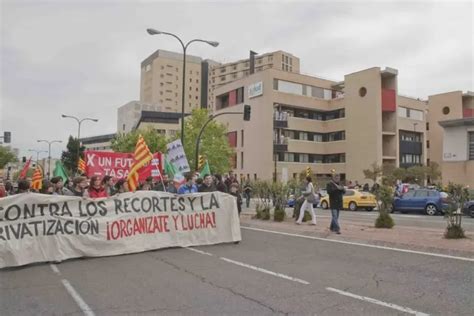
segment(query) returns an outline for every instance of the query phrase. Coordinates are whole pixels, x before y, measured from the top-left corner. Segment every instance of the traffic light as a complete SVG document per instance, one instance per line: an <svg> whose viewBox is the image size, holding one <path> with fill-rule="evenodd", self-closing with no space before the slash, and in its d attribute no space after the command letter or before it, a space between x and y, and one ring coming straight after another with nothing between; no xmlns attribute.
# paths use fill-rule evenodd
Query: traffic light
<svg viewBox="0 0 474 316"><path fill-rule="evenodd" d="M244 105L244 118L243 116L244 121L250 121L251 113L251 109L250 105Z"/></svg>
<svg viewBox="0 0 474 316"><path fill-rule="evenodd" d="M312 172L311 167L308 166L306 169L306 175L307 177L312 175Z"/></svg>
<svg viewBox="0 0 474 316"><path fill-rule="evenodd" d="M26 163L27 160L25 155L24 157L23 155L22 159L22 163Z"/></svg>
<svg viewBox="0 0 474 316"><path fill-rule="evenodd" d="M11 143L11 132L9 132L5 131L4 134L4 143Z"/></svg>
<svg viewBox="0 0 474 316"><path fill-rule="evenodd" d="M201 167L203 167L205 163L205 159L203 155L199 155L198 166L198 168L199 170L203 168Z"/></svg>

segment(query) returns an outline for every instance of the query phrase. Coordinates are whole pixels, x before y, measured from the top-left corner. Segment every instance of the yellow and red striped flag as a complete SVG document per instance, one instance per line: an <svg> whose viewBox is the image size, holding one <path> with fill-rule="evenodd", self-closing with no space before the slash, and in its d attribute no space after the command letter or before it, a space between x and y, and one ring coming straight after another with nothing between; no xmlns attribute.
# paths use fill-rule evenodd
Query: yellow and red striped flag
<svg viewBox="0 0 474 316"><path fill-rule="evenodd" d="M138 171L147 163L151 161L153 157L145 141L141 135L139 135L134 154L134 164L133 164L127 179L129 191L133 192L137 189L139 182L139 175Z"/></svg>
<svg viewBox="0 0 474 316"><path fill-rule="evenodd" d="M83 161L82 157L79 157L78 164L78 172L79 170L82 174L86 173L86 164L84 160Z"/></svg>
<svg viewBox="0 0 474 316"><path fill-rule="evenodd" d="M41 167L37 166L33 174L31 185L31 188L39 191L40 190L42 189L42 183L43 179Z"/></svg>

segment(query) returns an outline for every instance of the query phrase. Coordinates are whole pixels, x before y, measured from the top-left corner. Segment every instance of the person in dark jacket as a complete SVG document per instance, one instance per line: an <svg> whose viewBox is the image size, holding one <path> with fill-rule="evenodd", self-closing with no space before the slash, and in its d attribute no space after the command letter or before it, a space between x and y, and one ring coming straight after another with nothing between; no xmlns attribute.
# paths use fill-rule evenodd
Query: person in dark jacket
<svg viewBox="0 0 474 316"><path fill-rule="evenodd" d="M87 191L86 189L88 185L87 182L87 178L80 176L79 177L75 177L72 182L73 184L73 190L72 192L74 196L77 196L84 197L88 196Z"/></svg>
<svg viewBox="0 0 474 316"><path fill-rule="evenodd" d="M218 191L226 193L228 192L227 187L224 182L223 183L222 176L220 174L216 174L215 177L215 179L216 183L215 183L217 190Z"/></svg>
<svg viewBox="0 0 474 316"><path fill-rule="evenodd" d="M331 181L327 185L326 189L329 196L329 201L331 212L332 218L330 226L330 230L335 233L340 234L340 226L338 220L340 211L343 207L343 196L345 192L345 187L340 183L340 174L334 174Z"/></svg>
<svg viewBox="0 0 474 316"><path fill-rule="evenodd" d="M217 191L217 189L213 182L212 176L208 174L205 174L203 178L203 182L198 188L198 192L213 192Z"/></svg>
<svg viewBox="0 0 474 316"><path fill-rule="evenodd" d="M252 187L250 181L251 180L247 180L245 184L243 189L245 198L246 200L246 207L249 208L250 206L250 202L252 191Z"/></svg>
<svg viewBox="0 0 474 316"><path fill-rule="evenodd" d="M242 207L242 198L240 193L239 192L239 185L236 183L232 183L230 187L230 194L235 197L236 197L237 202L238 214L240 215Z"/></svg>

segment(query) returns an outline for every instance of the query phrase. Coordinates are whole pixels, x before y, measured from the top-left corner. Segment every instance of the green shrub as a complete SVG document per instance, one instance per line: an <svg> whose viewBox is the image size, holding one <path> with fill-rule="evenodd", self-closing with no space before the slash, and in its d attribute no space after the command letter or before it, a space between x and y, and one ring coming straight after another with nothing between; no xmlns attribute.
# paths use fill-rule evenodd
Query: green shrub
<svg viewBox="0 0 474 316"><path fill-rule="evenodd" d="M284 220L286 213L285 215L285 210L280 208L276 208L274 212L274 221L281 222Z"/></svg>
<svg viewBox="0 0 474 316"><path fill-rule="evenodd" d="M394 226L394 222L392 218L389 213L384 212L380 212L375 222L375 227L378 228L391 228Z"/></svg>
<svg viewBox="0 0 474 316"><path fill-rule="evenodd" d="M257 204L256 207L256 213L255 218L257 219L261 219L262 217L262 212L260 204Z"/></svg>
<svg viewBox="0 0 474 316"><path fill-rule="evenodd" d="M444 237L447 239L459 239L467 237L465 236L463 228L459 225L451 225L453 226L448 226L444 234Z"/></svg>
<svg viewBox="0 0 474 316"><path fill-rule="evenodd" d="M270 220L271 216L270 215L270 208L264 208L261 212L262 216L261 214L261 219L264 220Z"/></svg>

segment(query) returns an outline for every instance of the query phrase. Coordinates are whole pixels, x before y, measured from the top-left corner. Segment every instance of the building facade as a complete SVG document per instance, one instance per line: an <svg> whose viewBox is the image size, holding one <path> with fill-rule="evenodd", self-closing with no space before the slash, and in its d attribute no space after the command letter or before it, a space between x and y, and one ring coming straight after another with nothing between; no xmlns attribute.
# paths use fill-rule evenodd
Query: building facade
<svg viewBox="0 0 474 316"><path fill-rule="evenodd" d="M162 107L162 111L169 112L182 112L182 89L183 67L183 55L178 53L171 52L163 50L157 50L141 63L140 101L143 103ZM189 113L192 109L201 107L201 87L202 79L201 75L202 67L202 59L196 56L186 55L186 69L185 112Z"/></svg>
<svg viewBox="0 0 474 316"><path fill-rule="evenodd" d="M343 82L338 82L275 69L267 69L215 89L215 112L220 113L228 110L235 111L243 111L243 104L250 104L252 111L251 121L245 123L239 115L220 116L218 120L227 126L230 145L235 148L234 171L244 177L266 179L276 178L286 180L296 176L310 166L313 172L320 180L329 178L333 170L341 174L343 178L361 183L365 182L363 171L375 163L379 165L390 163L396 166L408 166L427 163L428 158L426 146L427 141L426 124L427 102L416 99L398 95L397 86L398 71L391 68L382 69L375 67L346 75Z"/></svg>

